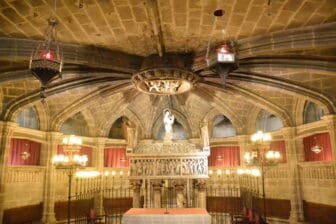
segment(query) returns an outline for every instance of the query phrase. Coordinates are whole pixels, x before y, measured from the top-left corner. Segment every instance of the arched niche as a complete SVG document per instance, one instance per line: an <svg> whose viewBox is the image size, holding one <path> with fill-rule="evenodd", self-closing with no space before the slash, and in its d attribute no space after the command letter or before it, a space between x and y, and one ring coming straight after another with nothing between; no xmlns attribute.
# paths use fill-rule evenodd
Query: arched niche
<svg viewBox="0 0 336 224"><path fill-rule="evenodd" d="M191 137L191 130L188 119L181 113L179 111L175 110L171 110L175 118L173 126L173 134L172 139L174 140L183 139L187 139ZM161 113L157 118L154 123L151 130L151 134L153 139L163 139L163 138L165 134L165 130L163 120L163 113Z"/></svg>
<svg viewBox="0 0 336 224"><path fill-rule="evenodd" d="M229 137L236 136L236 130L232 123L226 116L222 115L217 115L213 118L211 128L212 126L211 136L212 138Z"/></svg>
<svg viewBox="0 0 336 224"><path fill-rule="evenodd" d="M15 119L15 122L21 127L38 130L40 129L39 121L39 117L37 111L35 107L29 107L22 110Z"/></svg>
<svg viewBox="0 0 336 224"><path fill-rule="evenodd" d="M71 117L66 120L61 126L59 131L63 133L64 134L69 135L71 134L81 136L89 136L89 129L86 121L84 117L81 112L78 112Z"/></svg>
<svg viewBox="0 0 336 224"><path fill-rule="evenodd" d="M310 101L306 101L304 108L303 115L303 123L305 124L321 120L322 116L324 116L324 112L322 108L321 108L316 104Z"/></svg>
<svg viewBox="0 0 336 224"><path fill-rule="evenodd" d="M174 140L178 140L187 139L188 137L188 135L183 126L178 120L179 119L175 119L173 126L173 134L172 139ZM165 128L163 123L160 127L158 132L156 136L155 135L155 139L159 139L160 140L164 139L165 133Z"/></svg>
<svg viewBox="0 0 336 224"><path fill-rule="evenodd" d="M111 127L109 132L108 137L114 139L127 139L127 126L134 126L130 120L125 116L122 116L115 120Z"/></svg>
<svg viewBox="0 0 336 224"><path fill-rule="evenodd" d="M265 132L269 132L278 130L284 127L283 124L283 122L278 117L267 111L263 110L261 110L257 117L256 124L256 130L261 130Z"/></svg>

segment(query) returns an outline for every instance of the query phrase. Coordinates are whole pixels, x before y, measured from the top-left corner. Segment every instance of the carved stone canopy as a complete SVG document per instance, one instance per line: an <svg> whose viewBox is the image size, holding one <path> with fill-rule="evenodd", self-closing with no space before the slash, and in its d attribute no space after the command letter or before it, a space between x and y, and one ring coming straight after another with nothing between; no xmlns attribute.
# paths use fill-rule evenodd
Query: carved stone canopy
<svg viewBox="0 0 336 224"><path fill-rule="evenodd" d="M167 55L163 57L153 55L143 60L142 70L136 73L132 77L132 81L136 88L141 91L145 93L159 95L170 95L179 94L191 90L195 85L198 82L199 76L188 69L188 64L185 59L186 57L182 55Z"/></svg>

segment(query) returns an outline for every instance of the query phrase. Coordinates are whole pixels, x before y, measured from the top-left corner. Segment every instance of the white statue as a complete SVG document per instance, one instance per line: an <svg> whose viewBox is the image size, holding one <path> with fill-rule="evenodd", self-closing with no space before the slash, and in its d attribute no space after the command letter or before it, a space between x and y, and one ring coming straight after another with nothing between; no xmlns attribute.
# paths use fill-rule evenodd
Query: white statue
<svg viewBox="0 0 336 224"><path fill-rule="evenodd" d="M173 126L174 120L174 116L169 109L166 109L162 112L164 113L163 116L163 123L164 121L166 135L165 138L170 138L170 139L172 138Z"/></svg>

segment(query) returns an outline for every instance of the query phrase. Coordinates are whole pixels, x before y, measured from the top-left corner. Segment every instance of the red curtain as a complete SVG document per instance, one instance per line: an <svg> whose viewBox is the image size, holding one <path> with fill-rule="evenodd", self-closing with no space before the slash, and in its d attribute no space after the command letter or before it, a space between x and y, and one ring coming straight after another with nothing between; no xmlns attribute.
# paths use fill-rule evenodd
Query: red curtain
<svg viewBox="0 0 336 224"><path fill-rule="evenodd" d="M104 153L104 166L106 167L121 168L128 167L129 165L128 159L126 155L126 151L125 148L105 148Z"/></svg>
<svg viewBox="0 0 336 224"><path fill-rule="evenodd" d="M287 161L286 156L286 152L285 141L283 140L279 140L281 141L272 141L270 144L270 150L276 151L280 152L281 158L279 162L281 162L285 163Z"/></svg>
<svg viewBox="0 0 336 224"><path fill-rule="evenodd" d="M304 151L305 155L305 161L331 161L332 159L332 151L330 138L329 133L321 133L303 138ZM321 146L322 146L323 150L319 153L317 154L312 151L311 150L312 147L316 145L317 144Z"/></svg>
<svg viewBox="0 0 336 224"><path fill-rule="evenodd" d="M239 166L240 164L240 151L239 146L220 146L218 147L213 147L212 146L210 155L208 158L208 165L211 166L219 167L234 166Z"/></svg>
<svg viewBox="0 0 336 224"><path fill-rule="evenodd" d="M15 139L11 139L10 150L10 154L8 162L9 165L39 165L40 156L41 144L41 143L36 142L24 139L17 139L13 138ZM27 155L26 159L22 158L25 153Z"/></svg>
<svg viewBox="0 0 336 224"><path fill-rule="evenodd" d="M88 157L88 161L86 166L92 166L92 148L90 147L85 146L81 146L81 147L78 154L81 155L86 155ZM57 152L58 156L60 154L65 154L63 150L63 146L62 145L58 145Z"/></svg>

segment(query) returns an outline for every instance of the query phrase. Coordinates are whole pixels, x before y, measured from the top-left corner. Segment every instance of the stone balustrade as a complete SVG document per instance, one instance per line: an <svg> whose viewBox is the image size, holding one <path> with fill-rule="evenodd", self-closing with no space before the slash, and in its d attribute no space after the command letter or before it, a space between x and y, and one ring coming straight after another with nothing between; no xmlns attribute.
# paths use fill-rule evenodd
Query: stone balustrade
<svg viewBox="0 0 336 224"><path fill-rule="evenodd" d="M334 162L304 162L299 164L300 172L300 177L304 179L332 179L336 180L336 163Z"/></svg>
<svg viewBox="0 0 336 224"><path fill-rule="evenodd" d="M45 171L45 167L37 166L11 166L13 167L9 167L7 172L6 183L16 183L20 182L33 183L42 183L44 179Z"/></svg>

